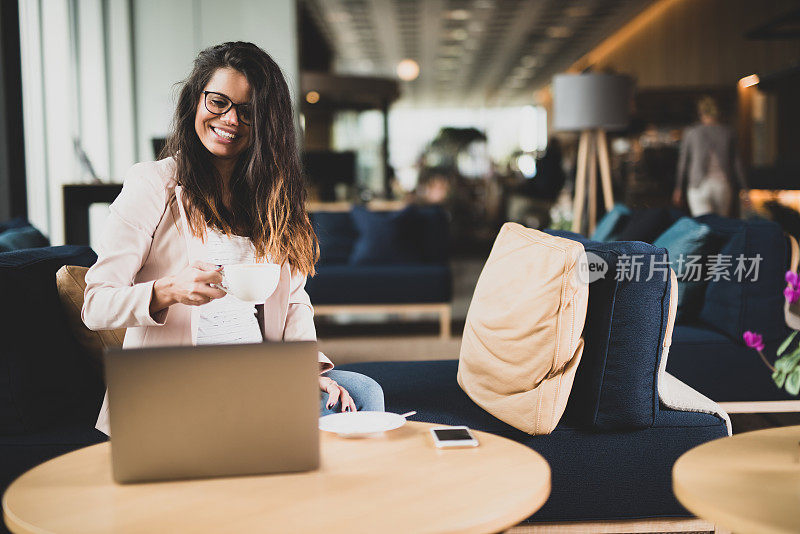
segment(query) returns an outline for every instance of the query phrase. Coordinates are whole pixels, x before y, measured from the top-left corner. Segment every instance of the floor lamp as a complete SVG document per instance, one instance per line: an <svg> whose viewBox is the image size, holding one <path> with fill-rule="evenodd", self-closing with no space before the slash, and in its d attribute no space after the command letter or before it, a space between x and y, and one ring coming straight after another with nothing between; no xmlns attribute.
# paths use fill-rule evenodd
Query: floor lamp
<svg viewBox="0 0 800 534"><path fill-rule="evenodd" d="M624 129L628 123L633 84L629 77L600 73L555 75L553 85L554 115L554 130L580 132L573 204L573 215L572 232L582 232L584 206L588 198L588 232L593 234L597 221L597 168L599 162L603 199L606 211L612 210L614 204L606 131Z"/></svg>

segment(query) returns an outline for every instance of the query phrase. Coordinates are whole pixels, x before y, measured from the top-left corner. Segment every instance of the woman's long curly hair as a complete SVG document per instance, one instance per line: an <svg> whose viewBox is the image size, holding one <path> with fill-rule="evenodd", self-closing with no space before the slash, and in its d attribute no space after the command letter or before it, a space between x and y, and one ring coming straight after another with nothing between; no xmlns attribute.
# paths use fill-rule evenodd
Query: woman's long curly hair
<svg viewBox="0 0 800 534"><path fill-rule="evenodd" d="M292 107L288 88L280 68L268 54L256 45L245 42L227 42L203 50L195 60L192 72L181 88L170 135L160 157L173 157L177 163L176 178L182 187L190 231L197 237L204 238L207 225L227 233L241 235L251 238L258 259L263 260L270 256L272 262L280 264L288 260L293 270L313 276L319 253L317 240L305 208L306 190L298 154ZM213 162L214 157L201 142L195 130L195 115L205 87L216 71L221 68L232 68L244 74L251 88L252 121L250 127L251 143L238 158L230 181L231 209L227 208L223 201L222 179Z"/></svg>

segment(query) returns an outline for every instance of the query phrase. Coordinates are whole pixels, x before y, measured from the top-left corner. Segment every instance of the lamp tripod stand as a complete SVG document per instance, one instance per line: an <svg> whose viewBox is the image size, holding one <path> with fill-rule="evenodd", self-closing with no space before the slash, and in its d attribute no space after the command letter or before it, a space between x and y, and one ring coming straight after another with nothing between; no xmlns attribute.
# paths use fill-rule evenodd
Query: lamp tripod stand
<svg viewBox="0 0 800 534"><path fill-rule="evenodd" d="M577 160L575 191L573 203L573 216L572 231L578 233L582 231L584 206L588 196L588 228L589 236L594 232L597 220L597 164L599 160L603 198L606 211L611 211L614 203L611 182L611 175L606 134L604 129L584 130L580 136ZM588 195L587 194L587 173L588 175Z"/></svg>

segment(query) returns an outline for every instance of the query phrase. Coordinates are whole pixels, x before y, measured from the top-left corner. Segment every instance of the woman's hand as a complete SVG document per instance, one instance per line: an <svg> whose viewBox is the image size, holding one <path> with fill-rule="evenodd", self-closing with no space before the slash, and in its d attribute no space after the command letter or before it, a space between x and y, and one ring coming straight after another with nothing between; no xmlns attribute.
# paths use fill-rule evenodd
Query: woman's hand
<svg viewBox="0 0 800 534"><path fill-rule="evenodd" d="M215 286L222 283L221 268L216 265L204 262L197 261L184 268L177 274L156 280L153 286L153 293L150 305L150 311L152 315L174 304L179 303L187 305L199 306L226 295L224 290Z"/></svg>
<svg viewBox="0 0 800 534"><path fill-rule="evenodd" d="M328 393L329 397L328 398L327 407L330 408L336 405L339 400L341 400L342 412L348 411L353 412L357 411L354 401L346 389L330 378L320 375L319 380L320 389Z"/></svg>

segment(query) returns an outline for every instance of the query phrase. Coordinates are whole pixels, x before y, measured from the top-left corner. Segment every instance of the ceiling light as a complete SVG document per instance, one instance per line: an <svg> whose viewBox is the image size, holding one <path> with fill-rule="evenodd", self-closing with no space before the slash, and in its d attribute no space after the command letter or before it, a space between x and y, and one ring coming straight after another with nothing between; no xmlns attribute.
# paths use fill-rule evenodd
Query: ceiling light
<svg viewBox="0 0 800 534"><path fill-rule="evenodd" d="M568 27L564 26L554 26L546 29L546 34L551 38L565 38L570 37L573 33L572 29Z"/></svg>
<svg viewBox="0 0 800 534"><path fill-rule="evenodd" d="M467 31L463 28L459 28L449 32L449 37L457 41L463 41L467 39L469 35Z"/></svg>
<svg viewBox="0 0 800 534"><path fill-rule="evenodd" d="M398 76L401 80L408 81L412 81L418 77L420 70L419 65L414 59L404 59L398 63L396 70Z"/></svg>
<svg viewBox="0 0 800 534"><path fill-rule="evenodd" d="M756 85L760 82L758 75L754 74L741 78L738 83L743 88L744 88Z"/></svg>
<svg viewBox="0 0 800 534"><path fill-rule="evenodd" d="M305 97L306 101L310 104L316 104L318 101L319 103L320 95L317 91L309 91L306 95Z"/></svg>
<svg viewBox="0 0 800 534"><path fill-rule="evenodd" d="M457 9L455 10L448 11L444 14L446 18L452 20L466 20L470 18L470 12L464 9Z"/></svg>

